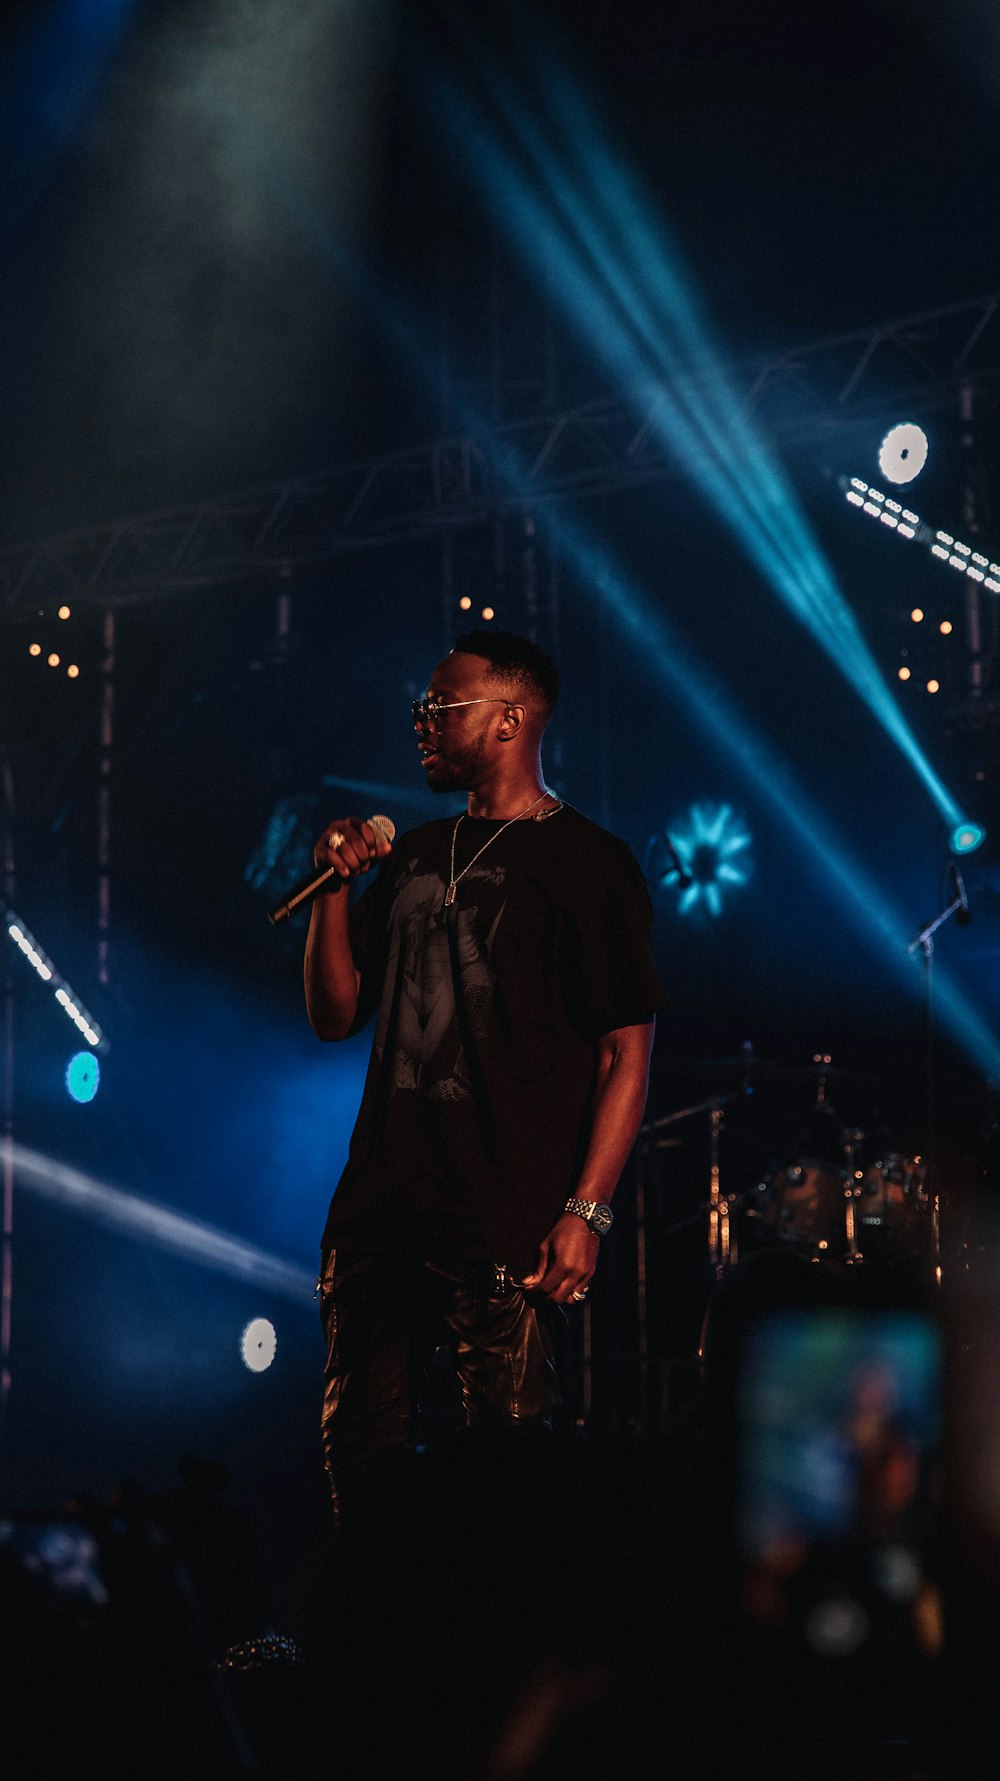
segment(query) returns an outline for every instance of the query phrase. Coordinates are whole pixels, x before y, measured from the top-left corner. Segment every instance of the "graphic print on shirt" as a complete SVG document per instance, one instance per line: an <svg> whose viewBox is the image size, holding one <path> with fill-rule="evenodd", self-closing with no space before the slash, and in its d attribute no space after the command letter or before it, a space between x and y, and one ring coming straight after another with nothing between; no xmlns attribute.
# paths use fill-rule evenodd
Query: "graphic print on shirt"
<svg viewBox="0 0 1000 1781"><path fill-rule="evenodd" d="M474 1097L474 1086L463 1033L477 1052L487 1040L495 993L495 978L490 961L494 940L507 900L503 896L483 938L476 937L481 908L467 899L489 887L496 896L506 881L504 868L475 870L463 883L464 901L444 910L445 883L437 873L416 873L399 884L392 910L387 969L375 1040L376 1051L382 1059L387 1043L392 1044L392 1083L396 1090L419 1089L430 1101L465 1101ZM456 977L461 1008L456 1004Z"/></svg>

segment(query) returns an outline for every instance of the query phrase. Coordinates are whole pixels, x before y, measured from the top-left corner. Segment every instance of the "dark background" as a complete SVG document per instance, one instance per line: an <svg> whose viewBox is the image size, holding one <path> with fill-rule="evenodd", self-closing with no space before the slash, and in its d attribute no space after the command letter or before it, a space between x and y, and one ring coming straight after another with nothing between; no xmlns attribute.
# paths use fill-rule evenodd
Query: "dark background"
<svg viewBox="0 0 1000 1781"><path fill-rule="evenodd" d="M942 1011L929 1078L921 967L899 944L939 911L947 890L947 827L917 774L852 686L852 667L799 625L681 464L641 485L489 509L451 533L431 515L406 538L252 575L110 601L116 620L109 983L97 980L97 853L103 607L100 586L62 628L43 597L10 597L0 638L0 733L8 765L13 905L108 1034L94 1103L71 1104L61 1081L75 1035L20 955L13 955L13 1132L17 1142L310 1269L358 1099L366 1042L330 1053L311 1037L300 1001L301 924L273 931L264 914L320 825L346 810L388 810L400 828L426 814L406 707L466 619L459 594L558 651L566 689L550 736L549 779L562 795L624 836L643 862L663 826L687 834L692 806L726 805L749 840L749 881L686 913L651 869L657 953L673 1006L660 1025L649 1108L653 1119L739 1088L739 1045L790 1072L731 1104L723 1141L724 1180L738 1193L794 1154L815 1090L813 1054L832 1055L837 1116L909 1155L938 1142L943 1185L976 1176L991 1115L995 1048ZM986 3L740 6L540 5L450 11L430 4L135 3L9 7L2 35L1 543L9 552L123 515L199 505L243 489L622 393L598 338L586 341L466 125L520 116L556 143L564 194L598 140L664 231L644 270L649 293L671 275L697 308L721 365L982 297L996 287L998 21ZM74 1488L104 1494L126 1474L159 1487L185 1447L225 1459L281 1578L296 1565L295 1515L322 1512L315 1424L320 1362L315 1310L176 1254L21 1182L14 1197L12 1378L5 1438L8 1500L58 1502ZM924 517L961 535L971 490L984 549L997 551L994 365L986 341L975 363L973 431L961 423L953 357L875 365L863 407L847 408L831 360L818 363L802 436L756 424L931 767L989 836L964 873L974 921L938 932L934 966L995 1036L1000 982L996 719L969 723L967 632L954 572L846 507L838 477L876 479L879 440L920 398L932 449L910 498ZM707 1279L703 1229L675 1244L669 1230L705 1193L708 1118L694 1114L655 1160L650 1295L656 1344L687 1357ZM668 642L630 633L569 546L581 526L690 656L705 694L671 681ZM260 1377L242 1368L238 1335L253 1314L275 1321L278 1357ZM82 673L71 683L26 651L70 636ZM588 119L560 132L552 94L583 93ZM831 839L825 855L789 816L809 807ZM894 942L862 913L872 895L889 899ZM987 706L997 608L983 607ZM907 648L914 680L895 680Z"/></svg>

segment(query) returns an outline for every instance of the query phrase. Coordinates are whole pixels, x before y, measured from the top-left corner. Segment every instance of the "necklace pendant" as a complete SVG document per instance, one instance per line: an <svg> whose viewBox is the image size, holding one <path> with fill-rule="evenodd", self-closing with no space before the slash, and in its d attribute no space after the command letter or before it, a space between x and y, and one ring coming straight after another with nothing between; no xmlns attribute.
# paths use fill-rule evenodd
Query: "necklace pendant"
<svg viewBox="0 0 1000 1781"><path fill-rule="evenodd" d="M447 887L444 900L444 908L452 907L455 901L457 892L457 884L453 880Z"/></svg>

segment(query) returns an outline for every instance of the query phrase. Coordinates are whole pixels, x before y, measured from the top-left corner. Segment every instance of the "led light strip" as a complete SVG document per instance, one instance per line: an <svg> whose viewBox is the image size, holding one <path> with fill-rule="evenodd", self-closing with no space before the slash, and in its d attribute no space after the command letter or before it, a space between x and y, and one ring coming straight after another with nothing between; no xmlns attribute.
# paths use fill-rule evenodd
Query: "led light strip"
<svg viewBox="0 0 1000 1781"><path fill-rule="evenodd" d="M1000 565L945 531L933 529L914 512L876 488L855 477L841 477L840 482L847 502L905 538L913 539L927 547L932 555L995 593L1000 593Z"/></svg>
<svg viewBox="0 0 1000 1781"><path fill-rule="evenodd" d="M97 1024L18 916L9 908L4 911L4 920L8 937L29 961L42 981L53 986L56 1000L70 1019L90 1045L100 1050L107 1050L108 1042Z"/></svg>

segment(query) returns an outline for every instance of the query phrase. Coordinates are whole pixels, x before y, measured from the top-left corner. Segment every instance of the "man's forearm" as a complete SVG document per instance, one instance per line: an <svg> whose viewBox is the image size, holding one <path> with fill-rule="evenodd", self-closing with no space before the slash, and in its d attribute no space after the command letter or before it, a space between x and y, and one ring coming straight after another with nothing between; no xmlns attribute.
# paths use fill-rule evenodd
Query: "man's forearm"
<svg viewBox="0 0 1000 1781"><path fill-rule="evenodd" d="M346 1038L357 1013L360 980L351 951L348 922L348 900L346 889L336 893L321 893L313 902L305 949L304 976L307 1012L312 1027L320 1038L333 1041Z"/></svg>
<svg viewBox="0 0 1000 1781"><path fill-rule="evenodd" d="M597 1079L593 1098L590 1138L575 1192L580 1199L609 1202L627 1162L643 1119L648 1091L649 1068L655 1023L620 1029L603 1037L600 1047Z"/></svg>

